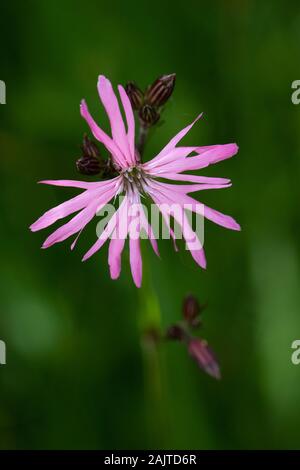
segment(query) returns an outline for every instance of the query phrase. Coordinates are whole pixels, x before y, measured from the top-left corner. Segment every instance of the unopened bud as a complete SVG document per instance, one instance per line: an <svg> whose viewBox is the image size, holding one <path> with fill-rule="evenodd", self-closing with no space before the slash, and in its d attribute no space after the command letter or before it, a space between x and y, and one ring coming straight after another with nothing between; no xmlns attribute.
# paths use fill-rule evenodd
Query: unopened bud
<svg viewBox="0 0 300 470"><path fill-rule="evenodd" d="M91 157L96 158L100 156L99 150L96 144L88 138L87 134L84 134L83 141L81 148L83 153L83 156L87 157Z"/></svg>
<svg viewBox="0 0 300 470"><path fill-rule="evenodd" d="M132 107L136 110L140 109L143 103L144 98L144 94L143 93L137 85L133 82L128 82L125 87L126 92L130 100Z"/></svg>
<svg viewBox="0 0 300 470"><path fill-rule="evenodd" d="M168 75L164 75L155 80L153 84L149 86L146 92L145 97L145 102L151 105L156 107L160 107L165 104L172 94L175 86L176 74L170 74Z"/></svg>
<svg viewBox="0 0 300 470"><path fill-rule="evenodd" d="M85 175L89 175L90 176L99 174L101 170L101 165L98 159L93 157L83 156L76 161L76 165L78 172L79 172Z"/></svg>
<svg viewBox="0 0 300 470"><path fill-rule="evenodd" d="M155 108L147 104L143 105L139 112L140 121L144 127L150 127L152 126L159 120L160 116L158 112L157 112Z"/></svg>
<svg viewBox="0 0 300 470"><path fill-rule="evenodd" d="M202 311L205 307L200 305L197 299L193 295L189 295L184 299L182 308L183 314L184 317L187 323L194 327L199 326L201 322L199 316Z"/></svg>
<svg viewBox="0 0 300 470"><path fill-rule="evenodd" d="M81 147L83 155L76 162L76 166L78 171L83 174L91 176L98 174L101 170L101 163L98 158L100 155L97 145L92 141L88 138L87 134L84 134L83 141Z"/></svg>
<svg viewBox="0 0 300 470"><path fill-rule="evenodd" d="M172 325L167 329L166 334L166 338L169 339L176 340L180 340L184 339L185 335L185 333L183 329L180 325Z"/></svg>
<svg viewBox="0 0 300 470"><path fill-rule="evenodd" d="M199 315L200 311L200 306L198 301L193 295L189 295L184 299L183 304L183 312L184 318L188 321L192 320L193 319Z"/></svg>
<svg viewBox="0 0 300 470"><path fill-rule="evenodd" d="M188 349L189 353L193 359L197 362L198 366L211 376L219 380L221 377L219 365L214 353L208 345L206 341L196 338L194 338L189 341L188 345Z"/></svg>

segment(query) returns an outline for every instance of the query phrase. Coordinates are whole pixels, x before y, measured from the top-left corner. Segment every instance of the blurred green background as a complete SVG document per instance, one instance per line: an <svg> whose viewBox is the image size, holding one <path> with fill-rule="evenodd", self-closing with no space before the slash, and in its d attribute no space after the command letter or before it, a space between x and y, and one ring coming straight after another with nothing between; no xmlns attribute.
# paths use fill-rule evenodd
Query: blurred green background
<svg viewBox="0 0 300 470"><path fill-rule="evenodd" d="M7 105L0 105L1 193L1 297L0 338L7 343L7 364L0 366L0 447L6 449L115 449L154 448L185 449L300 448L300 368L291 363L291 342L300 337L299 244L300 213L299 206L300 108L291 103L291 82L299 78L300 11L298 2L241 0L168 2L51 0L1 1L0 14L1 61L0 78L7 84ZM115 85L134 79L143 87L163 73L178 73L174 95L164 115L165 123L156 129L147 145L145 157L150 159L177 132L203 110L205 117L184 141L189 144L203 145L236 141L240 147L239 156L208 169L204 174L233 178L232 189L200 193L203 202L238 219L244 231L232 232L207 222L205 230L208 267L206 273L195 265L185 250L175 254L171 241L160 242L161 259L156 258L149 246L144 242L145 283L139 291L133 284L128 265L128 253L124 253L121 280L111 281L107 269L107 246L87 263L81 263L81 256L94 241L96 221L84 232L74 253L69 252L70 240L44 251L39 248L50 229L32 235L27 227L45 211L79 192L74 189L37 186L38 179L82 179L74 167L82 137L87 128L79 113L79 101L85 96L93 114L108 131L108 124L98 99L96 87L98 73L104 73ZM157 353L141 349L140 327L146 314L160 315L162 328L181 318L181 300L190 291L207 304L202 335L210 342L220 360L223 379L218 382L205 375L189 357L183 345L175 343L161 344Z"/></svg>

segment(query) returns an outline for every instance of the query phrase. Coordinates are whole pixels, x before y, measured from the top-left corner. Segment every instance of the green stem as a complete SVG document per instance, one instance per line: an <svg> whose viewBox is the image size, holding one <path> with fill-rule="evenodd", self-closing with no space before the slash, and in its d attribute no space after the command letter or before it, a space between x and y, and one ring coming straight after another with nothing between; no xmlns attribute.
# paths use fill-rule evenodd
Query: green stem
<svg viewBox="0 0 300 470"><path fill-rule="evenodd" d="M144 249L143 258L143 283L140 291L139 320L139 328L141 335L141 345L143 354L144 370L145 394L149 435L149 442L152 447L161 447L165 439L165 415L163 407L163 386L162 379L163 375L161 369L162 365L159 344L162 329L161 318L161 313L159 300L154 288L147 254ZM142 160L143 153L147 137L148 131L145 127L140 126L138 140L138 149ZM154 436L157 442L152 441ZM156 431L159 430L159 435Z"/></svg>
<svg viewBox="0 0 300 470"><path fill-rule="evenodd" d="M154 288L148 262L147 255L143 254L143 285L140 291L139 322L139 326L141 334L141 345L143 354L144 370L145 393L149 437L149 442L152 447L161 447L165 441L165 422L164 399L164 392L162 368L162 361L160 343L162 327L161 322L161 312L158 298Z"/></svg>

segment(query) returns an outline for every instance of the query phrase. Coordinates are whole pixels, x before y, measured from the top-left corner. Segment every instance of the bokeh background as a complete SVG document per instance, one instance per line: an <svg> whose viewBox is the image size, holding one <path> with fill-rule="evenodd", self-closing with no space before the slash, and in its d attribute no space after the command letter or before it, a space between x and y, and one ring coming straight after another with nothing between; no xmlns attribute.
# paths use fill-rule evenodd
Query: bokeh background
<svg viewBox="0 0 300 470"><path fill-rule="evenodd" d="M0 338L7 343L7 364L0 366L0 447L4 449L124 449L149 448L190 449L300 448L300 368L291 363L291 342L300 338L299 245L300 214L299 207L300 108L291 103L291 82L299 78L300 11L298 2L241 0L168 2L51 0L0 2L1 78L7 84L7 105L0 105L1 193L1 228ZM185 143L202 145L235 141L240 145L239 156L208 169L205 174L233 178L232 189L201 193L201 201L235 217L243 227L242 233L232 232L208 222L205 228L208 265L206 273L195 265L185 250L175 254L171 241L160 242L161 259L144 243L145 281L140 291L133 286L128 265L128 253L124 253L122 274L119 282L109 280L106 247L87 263L81 263L81 256L94 241L96 221L83 234L75 252L70 252L68 241L44 251L39 248L47 233L31 234L27 227L43 212L77 193L74 189L37 186L38 179L79 179L75 166L83 133L88 129L79 114L79 101L85 96L94 115L107 130L109 125L99 103L96 87L98 73L105 73L115 84L134 79L143 87L163 73L177 72L177 87L164 115L164 124L156 129L148 142L145 157L150 158L178 131L203 110L206 116L185 139ZM223 379L219 382L205 375L189 357L183 345L175 343L161 344L157 351L140 339L144 322L159 321L162 329L181 318L181 299L190 292L207 304L201 336L208 340L219 358Z"/></svg>

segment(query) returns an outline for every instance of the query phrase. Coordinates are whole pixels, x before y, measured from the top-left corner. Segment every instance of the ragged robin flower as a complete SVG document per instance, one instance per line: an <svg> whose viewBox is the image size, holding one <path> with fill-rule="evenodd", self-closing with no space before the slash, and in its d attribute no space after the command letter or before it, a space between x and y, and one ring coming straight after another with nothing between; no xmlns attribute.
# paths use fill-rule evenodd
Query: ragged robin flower
<svg viewBox="0 0 300 470"><path fill-rule="evenodd" d="M202 169L237 154L238 148L235 143L205 146L181 146L180 142L200 117L176 134L160 152L150 161L142 163L136 151L135 136L135 122L131 103L123 87L119 84L118 91L126 119L125 125L116 95L109 80L101 74L98 81L98 89L100 98L108 116L111 128L111 136L102 130L92 117L85 101L81 102L80 111L96 140L105 146L111 156L112 164L117 175L109 180L93 182L66 180L47 180L40 183L57 186L72 187L82 189L82 193L48 211L30 226L31 230L36 231L46 228L63 218L76 213L70 220L52 233L44 242L43 248L47 248L77 234L71 246L74 247L81 232L101 208L118 196L123 196L122 202L92 246L82 259L87 260L101 248L109 238L108 261L111 277L117 280L121 270L121 257L125 244L125 239L129 238L130 265L133 279L137 287L141 287L142 277L142 261L139 234L145 231L156 254L158 254L157 242L141 203L141 197L147 197L158 207L167 225L171 237L176 237L170 225L168 207L176 203L180 210L174 216L176 222L180 224L187 247L194 259L203 269L207 266L203 246L197 235L193 230L186 214L185 206L188 205L190 211L202 214L204 208L204 217L228 229L240 230L238 223L231 217L199 203L188 193L204 190L231 187L230 179L201 176L185 172ZM139 209L139 223L132 226L132 215L129 210L133 204ZM127 231L122 237L114 236L126 221ZM170 180L169 184L161 180Z"/></svg>

